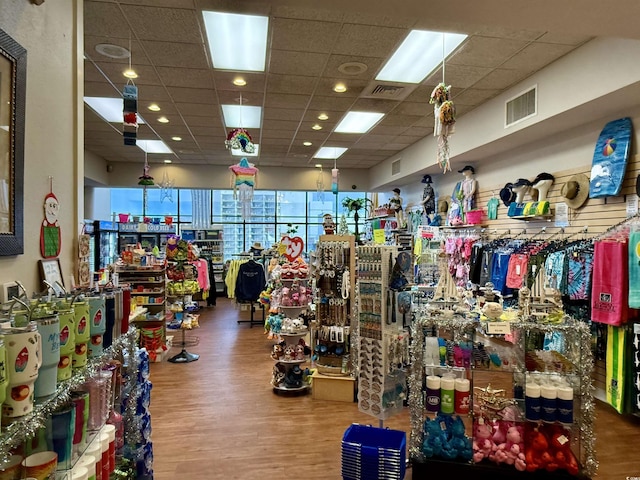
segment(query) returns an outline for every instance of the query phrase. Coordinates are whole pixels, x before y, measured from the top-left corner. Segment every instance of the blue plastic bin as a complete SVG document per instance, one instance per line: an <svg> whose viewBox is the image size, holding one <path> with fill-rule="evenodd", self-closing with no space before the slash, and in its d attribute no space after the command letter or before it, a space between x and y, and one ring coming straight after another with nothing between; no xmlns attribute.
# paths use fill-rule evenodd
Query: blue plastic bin
<svg viewBox="0 0 640 480"><path fill-rule="evenodd" d="M406 450L406 432L353 424L345 432L342 442L342 474L343 480L403 480L405 474Z"/></svg>

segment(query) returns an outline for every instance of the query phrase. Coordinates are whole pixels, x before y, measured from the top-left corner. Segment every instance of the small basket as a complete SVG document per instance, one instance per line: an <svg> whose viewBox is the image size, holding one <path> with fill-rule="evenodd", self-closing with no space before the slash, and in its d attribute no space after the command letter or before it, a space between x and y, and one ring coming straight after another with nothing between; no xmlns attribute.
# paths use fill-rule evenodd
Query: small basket
<svg viewBox="0 0 640 480"><path fill-rule="evenodd" d="M401 480L405 477L406 445L406 432L352 424L345 432L342 442L342 472L343 480Z"/></svg>
<svg viewBox="0 0 640 480"><path fill-rule="evenodd" d="M466 223L470 225L476 225L481 224L484 216L484 210L480 209L476 210L472 210L465 213L465 215Z"/></svg>

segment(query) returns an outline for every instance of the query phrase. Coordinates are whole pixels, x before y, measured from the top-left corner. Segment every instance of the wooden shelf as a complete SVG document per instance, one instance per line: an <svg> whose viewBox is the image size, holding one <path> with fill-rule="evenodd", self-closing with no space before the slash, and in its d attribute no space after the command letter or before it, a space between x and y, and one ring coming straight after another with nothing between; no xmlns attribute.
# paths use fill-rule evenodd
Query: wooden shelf
<svg viewBox="0 0 640 480"><path fill-rule="evenodd" d="M160 295L164 294L164 289L163 289L159 291L131 291L130 294L133 295Z"/></svg>
<svg viewBox="0 0 640 480"><path fill-rule="evenodd" d="M547 221L551 220L554 216L553 214L549 214L547 215L525 216L515 216L509 217L507 218L518 220L530 221L541 220Z"/></svg>

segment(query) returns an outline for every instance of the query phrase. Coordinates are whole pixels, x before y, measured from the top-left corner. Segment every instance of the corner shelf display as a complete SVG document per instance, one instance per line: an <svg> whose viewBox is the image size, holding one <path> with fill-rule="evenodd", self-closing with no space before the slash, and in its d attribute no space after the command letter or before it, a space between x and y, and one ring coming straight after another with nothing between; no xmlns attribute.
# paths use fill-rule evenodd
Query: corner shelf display
<svg viewBox="0 0 640 480"><path fill-rule="evenodd" d="M593 360L590 347L590 330L587 324L568 317L560 324L533 323L523 320L508 322L480 322L473 318L445 315L425 307L412 325L410 393L409 398L412 428L409 452L413 465L413 479L420 479L446 472L456 477L504 479L525 478L590 478L596 471L593 431L594 406L591 379Z"/></svg>
<svg viewBox="0 0 640 480"><path fill-rule="evenodd" d="M270 296L271 312L268 318L268 323L270 331L269 338L275 340L271 357L275 361L271 383L275 393L286 392L306 393L310 387L310 376L308 370L301 367L309 358L311 350L306 341L309 329L305 322L305 316L311 300L311 293L308 286L309 274L309 267L300 257L290 260L283 257L280 262L271 272L271 291Z"/></svg>
<svg viewBox="0 0 640 480"><path fill-rule="evenodd" d="M348 376L352 374L351 339L351 324L352 302L354 297L355 247L355 236L321 235L317 245L315 265L316 293L315 297L316 323L313 340L315 365L319 374L331 376Z"/></svg>
<svg viewBox="0 0 640 480"><path fill-rule="evenodd" d="M362 246L357 248L357 272L358 314L355 326L359 340L356 347L358 352L358 409L383 421L402 410L406 396L406 379L405 368L409 362L409 333L404 327L403 317L405 310L399 311L397 301L399 293L390 289L390 278L392 269L399 252L398 247L384 246Z"/></svg>

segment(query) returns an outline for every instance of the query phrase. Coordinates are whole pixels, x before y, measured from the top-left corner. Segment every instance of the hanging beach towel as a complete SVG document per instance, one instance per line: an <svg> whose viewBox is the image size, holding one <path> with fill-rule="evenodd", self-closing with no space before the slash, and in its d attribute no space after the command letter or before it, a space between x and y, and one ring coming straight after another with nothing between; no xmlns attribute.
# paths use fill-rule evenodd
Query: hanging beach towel
<svg viewBox="0 0 640 480"><path fill-rule="evenodd" d="M626 340L626 327L607 326L607 333L606 373L606 399L608 403L620 413L623 413L624 407L625 360Z"/></svg>
<svg viewBox="0 0 640 480"><path fill-rule="evenodd" d="M629 316L628 305L628 246L627 242L611 241L596 241L594 245L594 255L591 304L592 310L592 321L618 326L626 322ZM611 268L612 264L620 268Z"/></svg>

